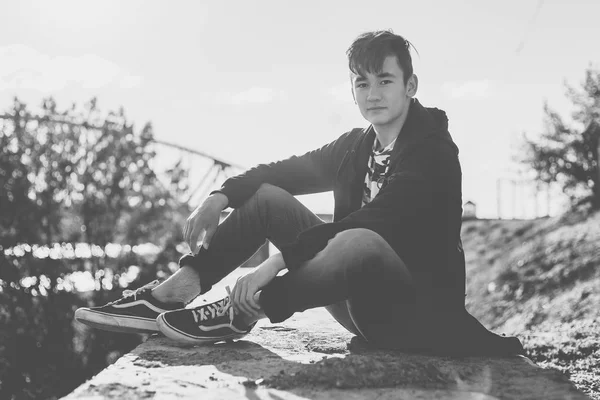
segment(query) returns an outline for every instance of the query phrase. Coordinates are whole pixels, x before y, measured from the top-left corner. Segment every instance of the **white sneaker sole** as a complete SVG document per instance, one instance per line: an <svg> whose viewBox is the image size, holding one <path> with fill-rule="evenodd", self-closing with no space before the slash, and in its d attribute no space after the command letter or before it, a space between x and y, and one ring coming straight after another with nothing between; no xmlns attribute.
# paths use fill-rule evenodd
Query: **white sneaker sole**
<svg viewBox="0 0 600 400"><path fill-rule="evenodd" d="M232 341L235 339L240 339L247 335L247 333L234 333L225 336L211 337L204 337L200 338L189 335L175 328L164 319L163 314L161 314L156 318L156 323L161 333L168 338L177 342L193 345L206 344L210 344L222 341Z"/></svg>
<svg viewBox="0 0 600 400"><path fill-rule="evenodd" d="M146 318L102 313L88 308L80 308L76 310L74 317L77 321L94 328L115 332L128 333L154 333L158 332L158 327L155 320Z"/></svg>

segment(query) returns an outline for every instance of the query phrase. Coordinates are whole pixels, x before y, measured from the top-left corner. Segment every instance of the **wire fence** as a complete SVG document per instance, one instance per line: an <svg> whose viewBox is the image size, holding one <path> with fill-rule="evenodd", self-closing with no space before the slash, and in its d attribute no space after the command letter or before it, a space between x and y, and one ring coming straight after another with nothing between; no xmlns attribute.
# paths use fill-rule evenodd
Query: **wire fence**
<svg viewBox="0 0 600 400"><path fill-rule="evenodd" d="M567 207L569 200L558 184L549 184L530 179L525 179L521 177L511 177L509 178L499 178L496 182L496 209L498 219L531 219L557 215L563 211Z"/></svg>

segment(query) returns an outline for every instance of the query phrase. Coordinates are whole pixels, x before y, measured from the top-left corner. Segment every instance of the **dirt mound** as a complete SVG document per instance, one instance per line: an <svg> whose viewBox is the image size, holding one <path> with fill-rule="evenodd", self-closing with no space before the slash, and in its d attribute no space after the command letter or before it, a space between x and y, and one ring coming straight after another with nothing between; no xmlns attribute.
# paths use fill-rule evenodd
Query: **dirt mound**
<svg viewBox="0 0 600 400"><path fill-rule="evenodd" d="M566 373L580 389L600 400L600 300L600 212L592 213L582 211L569 213L559 217L533 220L472 220L464 222L462 236L467 263L467 309L488 327L496 331L520 337L533 360L543 366L555 368Z"/></svg>

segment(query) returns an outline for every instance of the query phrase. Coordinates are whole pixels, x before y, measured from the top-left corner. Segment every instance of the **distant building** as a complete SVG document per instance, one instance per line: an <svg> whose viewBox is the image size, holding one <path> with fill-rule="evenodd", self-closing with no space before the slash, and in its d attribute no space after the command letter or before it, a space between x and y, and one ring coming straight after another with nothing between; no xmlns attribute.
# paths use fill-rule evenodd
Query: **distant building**
<svg viewBox="0 0 600 400"><path fill-rule="evenodd" d="M471 201L467 201L463 206L463 214L462 219L464 220L473 219L477 219L476 210L476 205L475 203Z"/></svg>

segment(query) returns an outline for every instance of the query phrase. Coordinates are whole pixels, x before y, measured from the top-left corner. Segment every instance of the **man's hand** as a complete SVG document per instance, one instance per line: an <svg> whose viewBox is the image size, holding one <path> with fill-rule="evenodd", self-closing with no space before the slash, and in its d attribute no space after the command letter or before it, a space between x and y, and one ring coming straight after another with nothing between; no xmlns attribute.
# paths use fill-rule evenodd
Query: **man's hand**
<svg viewBox="0 0 600 400"><path fill-rule="evenodd" d="M242 312L249 316L257 316L261 308L255 298L256 293L263 288L275 278L280 270L286 267L280 253L272 256L251 272L244 276L238 279L234 288L230 295L234 309L237 313Z"/></svg>
<svg viewBox="0 0 600 400"><path fill-rule="evenodd" d="M216 193L207 198L204 202L193 211L187 220L183 231L184 239L188 244L192 253L196 254L199 249L197 244L201 239L204 248L208 249L210 243L219 223L220 215L221 211L227 206L228 200L224 194L220 193Z"/></svg>

